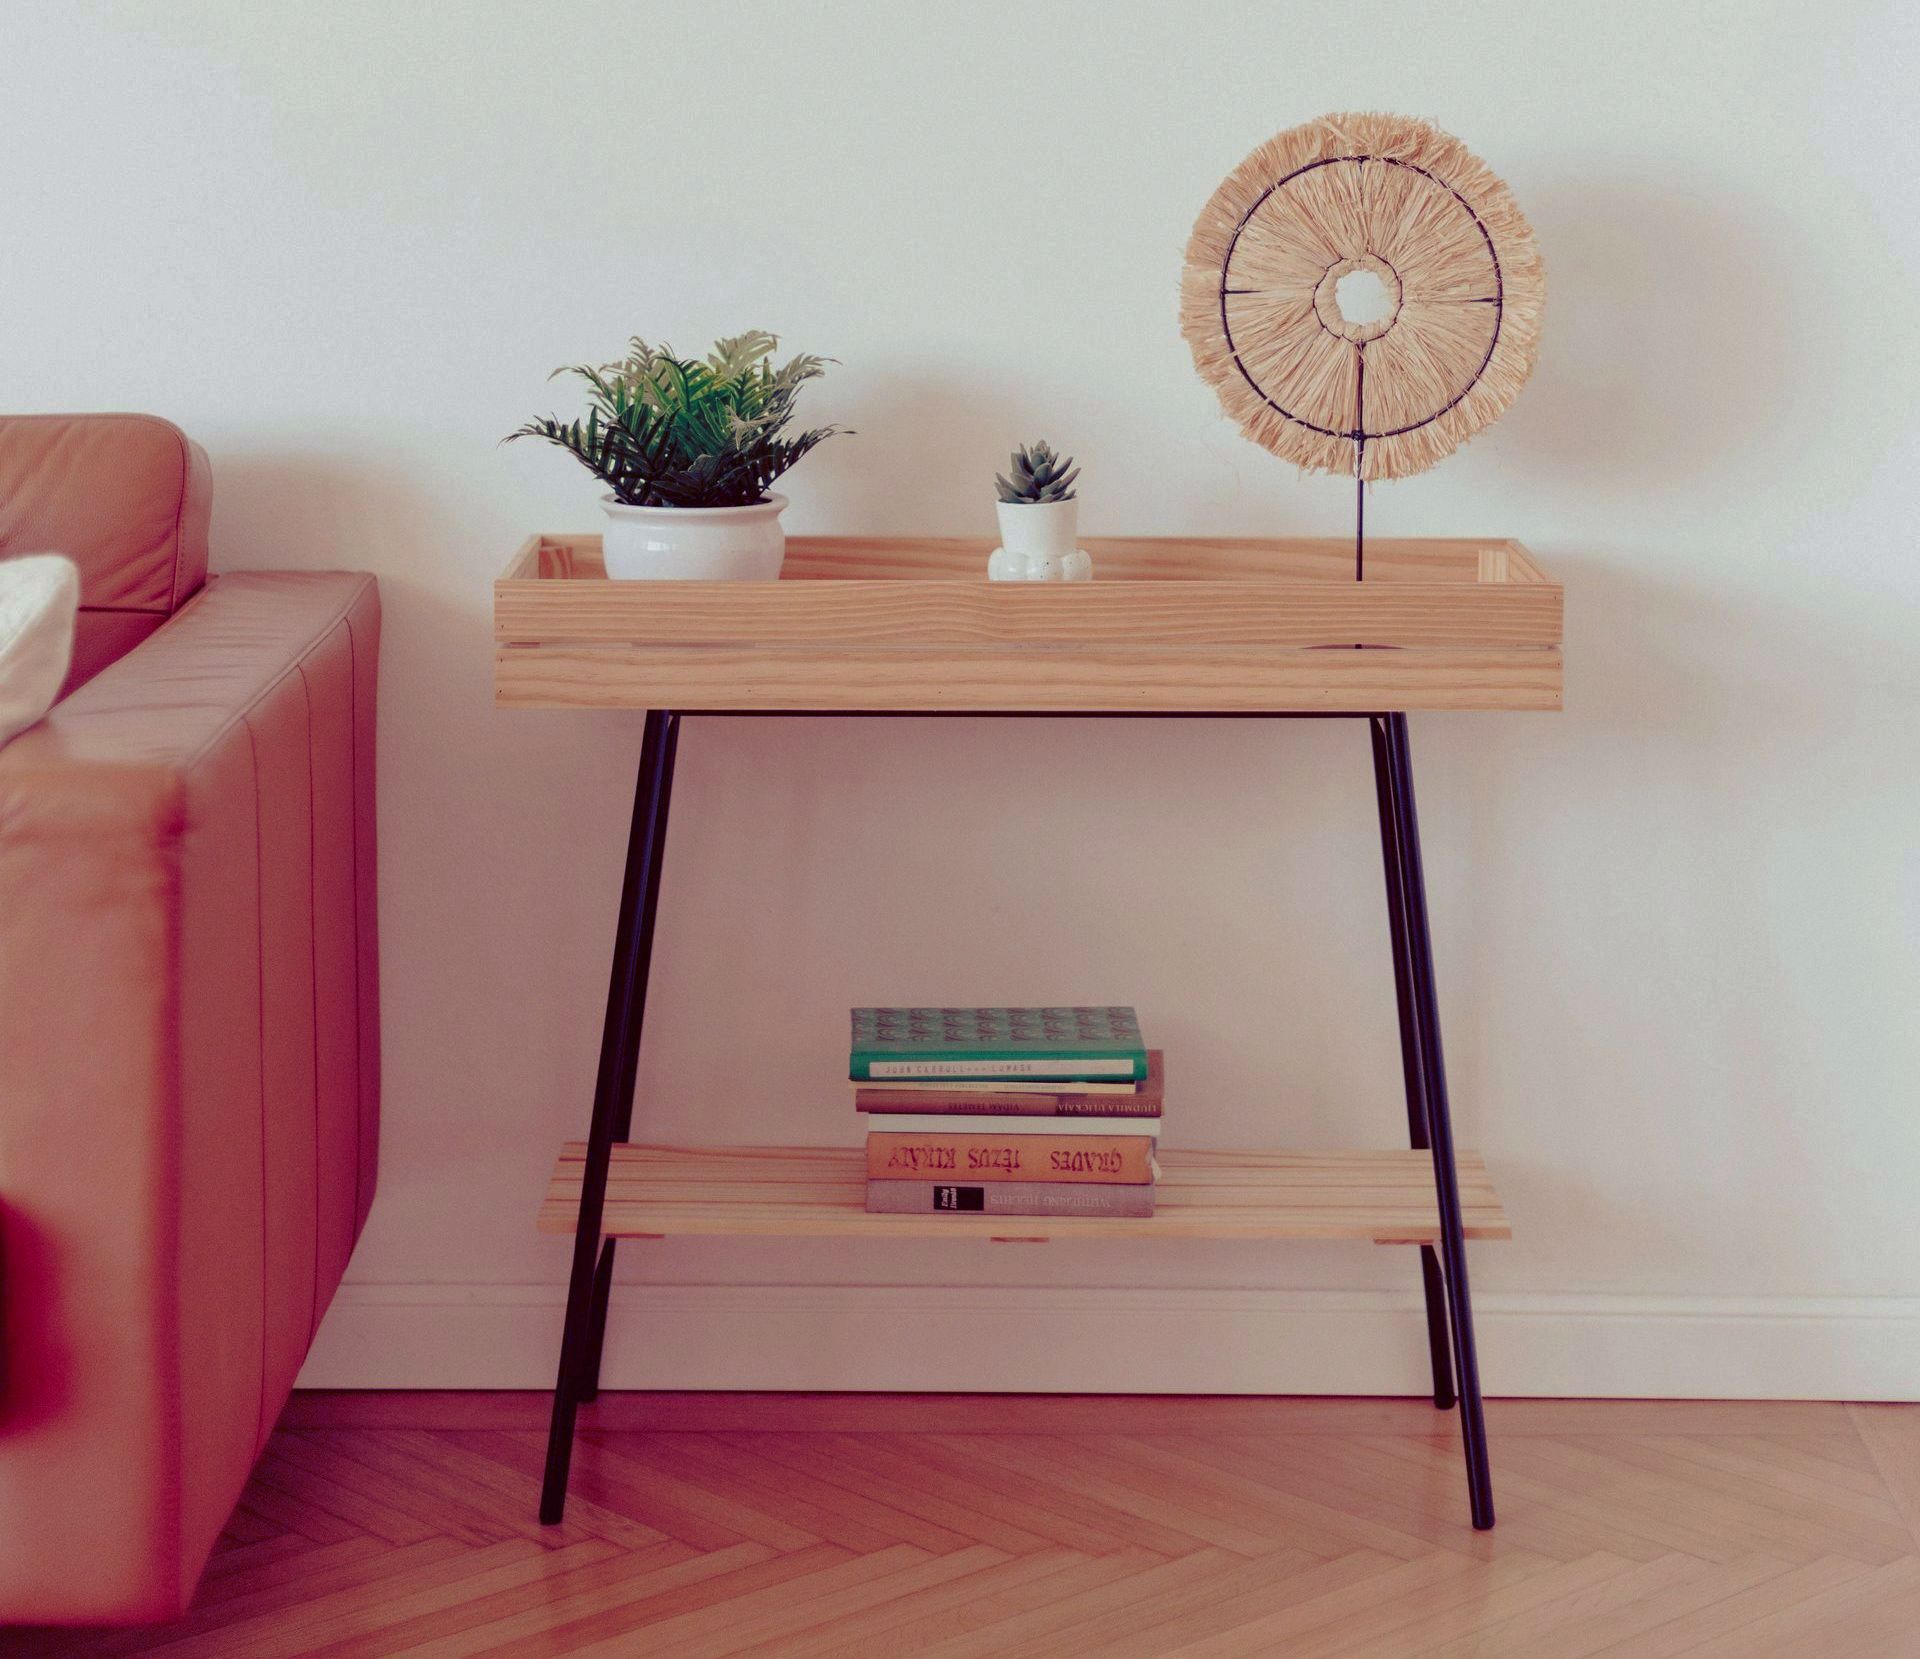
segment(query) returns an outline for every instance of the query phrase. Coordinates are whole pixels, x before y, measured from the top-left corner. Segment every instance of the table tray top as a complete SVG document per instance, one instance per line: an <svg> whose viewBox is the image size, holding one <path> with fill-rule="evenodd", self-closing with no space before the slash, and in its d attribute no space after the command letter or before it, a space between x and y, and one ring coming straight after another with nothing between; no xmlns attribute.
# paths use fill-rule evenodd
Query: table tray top
<svg viewBox="0 0 1920 1659"><path fill-rule="evenodd" d="M1353 543L1337 538L1085 538L1096 579L1077 584L988 583L986 538L790 538L781 579L771 582L608 581L596 536L530 536L495 586L497 703L507 707L649 707L744 712L756 710L1152 713L1363 712L1417 709L1558 709L1561 697L1562 591L1527 550L1508 538L1388 539L1367 544L1363 580L1355 580Z"/></svg>

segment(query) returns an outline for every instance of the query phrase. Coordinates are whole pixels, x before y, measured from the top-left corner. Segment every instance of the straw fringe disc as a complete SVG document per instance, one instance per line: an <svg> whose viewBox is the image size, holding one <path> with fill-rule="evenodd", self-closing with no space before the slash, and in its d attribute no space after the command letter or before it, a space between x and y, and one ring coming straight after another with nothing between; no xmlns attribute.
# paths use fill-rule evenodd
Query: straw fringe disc
<svg viewBox="0 0 1920 1659"><path fill-rule="evenodd" d="M1544 300L1544 271L1532 231L1503 182L1457 140L1424 121L1380 114L1329 115L1276 134L1230 174L1201 211L1187 247L1180 320L1197 367L1246 436L1300 467L1378 480L1409 476L1433 465L1507 410L1533 367ZM1383 316L1349 321L1338 303L1339 282L1351 272L1371 272L1385 292Z"/></svg>

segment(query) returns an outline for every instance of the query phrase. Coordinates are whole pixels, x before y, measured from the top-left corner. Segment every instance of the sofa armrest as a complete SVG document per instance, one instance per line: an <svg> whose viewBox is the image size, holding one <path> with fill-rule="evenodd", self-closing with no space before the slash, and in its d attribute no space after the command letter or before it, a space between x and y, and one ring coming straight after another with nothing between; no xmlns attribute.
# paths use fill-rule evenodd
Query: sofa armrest
<svg viewBox="0 0 1920 1659"><path fill-rule="evenodd" d="M377 1138L378 1067L372 756L379 608L373 578L339 572L225 575L0 753L0 1350L0 1537L0 1621L161 1618L184 1605L286 1394L372 1200Z"/></svg>

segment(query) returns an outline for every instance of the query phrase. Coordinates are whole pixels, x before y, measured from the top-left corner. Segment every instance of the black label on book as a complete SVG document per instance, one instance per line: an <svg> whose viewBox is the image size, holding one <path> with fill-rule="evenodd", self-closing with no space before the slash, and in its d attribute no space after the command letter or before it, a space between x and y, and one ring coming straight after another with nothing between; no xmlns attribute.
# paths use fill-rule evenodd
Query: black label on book
<svg viewBox="0 0 1920 1659"><path fill-rule="evenodd" d="M984 1212L984 1188L978 1185L964 1186L937 1184L933 1188L934 1206L935 1210Z"/></svg>

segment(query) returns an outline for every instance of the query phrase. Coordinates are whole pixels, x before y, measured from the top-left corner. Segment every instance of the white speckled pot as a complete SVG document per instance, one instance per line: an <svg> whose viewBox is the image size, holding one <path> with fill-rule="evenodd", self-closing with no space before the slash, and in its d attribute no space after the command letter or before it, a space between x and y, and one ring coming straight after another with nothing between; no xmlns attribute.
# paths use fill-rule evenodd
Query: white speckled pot
<svg viewBox="0 0 1920 1659"><path fill-rule="evenodd" d="M1075 581L1091 579L1090 555L1076 547L1078 499L1046 503L996 502L1002 544L989 556L988 578L998 581Z"/></svg>
<svg viewBox="0 0 1920 1659"><path fill-rule="evenodd" d="M618 503L609 494L601 499L608 521L603 540L603 557L609 579L772 581L779 576L784 557L784 534L778 519L789 498L771 493L764 502L746 506L715 508L640 507Z"/></svg>

